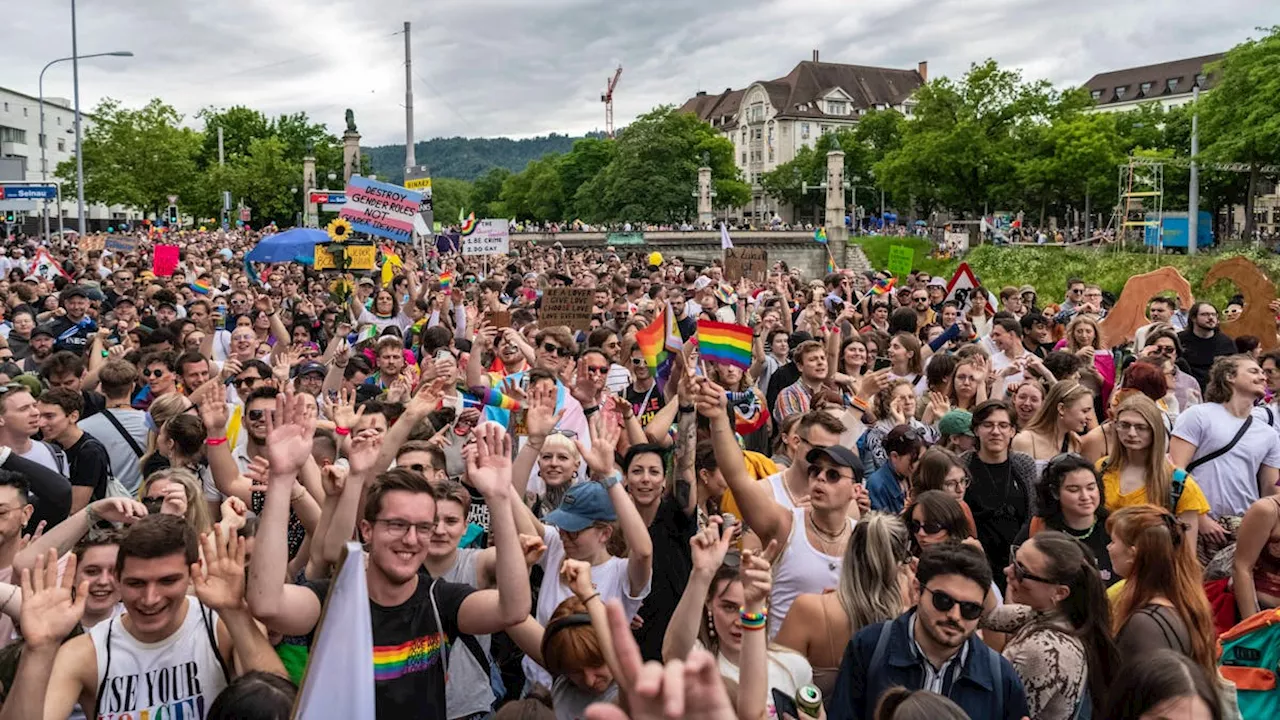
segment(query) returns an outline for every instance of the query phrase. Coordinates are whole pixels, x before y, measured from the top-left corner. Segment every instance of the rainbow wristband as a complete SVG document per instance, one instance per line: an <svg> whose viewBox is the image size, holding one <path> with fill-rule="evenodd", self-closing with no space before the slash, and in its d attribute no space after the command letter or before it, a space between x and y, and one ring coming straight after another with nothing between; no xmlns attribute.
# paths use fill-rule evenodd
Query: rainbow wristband
<svg viewBox="0 0 1280 720"><path fill-rule="evenodd" d="M759 613L751 613L744 611L740 613L740 619L743 629L748 631L764 629L767 623L767 611L763 611Z"/></svg>

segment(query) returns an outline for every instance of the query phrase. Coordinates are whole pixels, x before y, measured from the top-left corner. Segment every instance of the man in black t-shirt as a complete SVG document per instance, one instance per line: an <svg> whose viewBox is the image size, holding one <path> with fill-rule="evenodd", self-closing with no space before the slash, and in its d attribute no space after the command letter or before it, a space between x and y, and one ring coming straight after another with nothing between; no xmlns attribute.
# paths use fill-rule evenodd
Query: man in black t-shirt
<svg viewBox="0 0 1280 720"><path fill-rule="evenodd" d="M105 497L108 480L112 474L110 459L105 447L96 439L79 428L77 424L83 409L83 401L80 393L62 388L53 388L42 393L37 402L40 415L40 426L46 441L55 443L65 451L69 462L69 472L72 489L71 513L77 512L91 502Z"/></svg>
<svg viewBox="0 0 1280 720"><path fill-rule="evenodd" d="M80 414L80 420L90 417L104 410L106 406L106 398L100 393L83 389L83 379L85 372L85 363L81 356L69 351L58 351L44 361L40 369L41 376L49 388L69 390L80 394L83 402L83 408Z"/></svg>
<svg viewBox="0 0 1280 720"><path fill-rule="evenodd" d="M69 285L59 293L60 300L59 315L50 322L50 328L55 338L55 350L66 350L83 355L88 347L90 336L97 331L97 323L87 315L90 306L90 301L84 288L77 285Z"/></svg>
<svg viewBox="0 0 1280 720"><path fill-rule="evenodd" d="M653 418L665 405L665 397L662 389L658 386L651 369L645 361L643 353L637 344L632 343L629 358L629 366L635 379L624 391L623 397L631 406L642 427L647 426Z"/></svg>
<svg viewBox="0 0 1280 720"><path fill-rule="evenodd" d="M511 442L504 429L494 423L483 423L474 430L475 448L467 458L467 480L484 494L490 509L492 544L497 550L496 569L497 589L477 591L469 586L433 580L422 571L435 518L435 504L431 484L420 472L400 467L374 476L381 437L368 430L353 435L349 453L350 473L344 482L329 530L331 538L351 538L353 528L340 520L354 518L363 493L366 497L358 528L368 550L366 577L371 611L375 692L378 717L431 720L446 718L443 647L460 634L479 635L497 633L526 619L531 609L530 585L512 511ZM279 396L274 414L276 424L263 451L271 463L268 489L251 564L247 597L253 614L273 631L301 636L315 631L330 582L286 586L287 556L285 533L291 491L299 470L308 460L315 426L314 400L308 396ZM325 622L342 622L344 618L331 616Z"/></svg>

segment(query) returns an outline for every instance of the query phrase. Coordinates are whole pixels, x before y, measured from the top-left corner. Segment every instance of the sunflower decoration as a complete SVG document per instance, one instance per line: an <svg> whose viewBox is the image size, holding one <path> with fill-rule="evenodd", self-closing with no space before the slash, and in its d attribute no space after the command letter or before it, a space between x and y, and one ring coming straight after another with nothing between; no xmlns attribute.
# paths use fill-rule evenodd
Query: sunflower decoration
<svg viewBox="0 0 1280 720"><path fill-rule="evenodd" d="M330 222L326 229L329 236L334 243L342 243L348 240L352 236L353 230L351 225L345 218L339 217Z"/></svg>
<svg viewBox="0 0 1280 720"><path fill-rule="evenodd" d="M331 300L340 305L345 304L350 296L353 289L351 283L344 278L338 278L330 282L328 287Z"/></svg>

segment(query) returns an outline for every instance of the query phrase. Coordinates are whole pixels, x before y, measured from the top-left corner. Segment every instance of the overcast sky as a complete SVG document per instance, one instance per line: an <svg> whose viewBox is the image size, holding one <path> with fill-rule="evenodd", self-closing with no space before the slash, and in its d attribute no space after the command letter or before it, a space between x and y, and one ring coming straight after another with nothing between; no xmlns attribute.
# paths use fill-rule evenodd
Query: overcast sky
<svg viewBox="0 0 1280 720"><path fill-rule="evenodd" d="M699 89L716 92L782 76L817 48L825 61L909 68L927 59L931 76L962 74L970 63L989 57L1062 86L1081 83L1097 72L1219 52L1280 21L1280 3L1251 0L1069 0L701 0L432 0L428 2L373 0L82 0L78 2L79 53L131 50L136 57L91 59L81 63L81 102L86 111L106 96L137 106L158 95L190 118L202 107L244 104L274 115L302 110L341 133L344 108L353 108L366 146L404 141L403 20L413 22L413 85L417 141L438 136L530 136L556 132L574 135L604 127L601 93L619 62L625 67L614 103L618 126L661 103L680 104ZM6 28L0 47L0 84L35 96L43 63L71 54L70 0L21 3L21 11L4 13ZM62 63L46 72L46 95L72 97L71 63Z"/></svg>

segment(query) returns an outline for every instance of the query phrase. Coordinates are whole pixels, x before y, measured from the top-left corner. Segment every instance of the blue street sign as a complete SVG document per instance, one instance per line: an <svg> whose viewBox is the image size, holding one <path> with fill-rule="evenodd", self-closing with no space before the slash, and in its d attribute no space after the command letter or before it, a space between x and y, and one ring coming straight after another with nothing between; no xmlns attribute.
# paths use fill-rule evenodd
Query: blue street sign
<svg viewBox="0 0 1280 720"><path fill-rule="evenodd" d="M57 199L58 194L56 185L0 185L0 200L19 200L26 199L53 200Z"/></svg>

